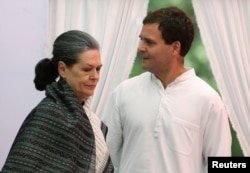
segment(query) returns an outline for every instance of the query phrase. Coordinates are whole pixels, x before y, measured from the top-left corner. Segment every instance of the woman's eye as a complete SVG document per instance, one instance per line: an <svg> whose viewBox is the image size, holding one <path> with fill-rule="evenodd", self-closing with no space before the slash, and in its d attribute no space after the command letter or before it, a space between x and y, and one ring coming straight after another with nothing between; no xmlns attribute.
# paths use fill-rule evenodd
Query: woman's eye
<svg viewBox="0 0 250 173"><path fill-rule="evenodd" d="M96 68L97 71L100 71L101 69L101 67Z"/></svg>
<svg viewBox="0 0 250 173"><path fill-rule="evenodd" d="M92 70L89 68L84 68L83 71L88 72Z"/></svg>

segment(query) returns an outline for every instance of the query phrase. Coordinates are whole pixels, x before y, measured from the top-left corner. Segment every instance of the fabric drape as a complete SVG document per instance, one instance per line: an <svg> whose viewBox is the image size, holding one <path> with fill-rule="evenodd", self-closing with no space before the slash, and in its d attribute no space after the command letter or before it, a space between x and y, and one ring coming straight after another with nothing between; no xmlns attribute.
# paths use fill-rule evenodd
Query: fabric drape
<svg viewBox="0 0 250 173"><path fill-rule="evenodd" d="M250 108L249 104L250 100L250 36L250 24L249 20L250 12L250 1L246 0L192 0L192 2L203 42L209 59L214 76L223 99L227 107L232 125L236 132L240 145L245 156L250 156Z"/></svg>

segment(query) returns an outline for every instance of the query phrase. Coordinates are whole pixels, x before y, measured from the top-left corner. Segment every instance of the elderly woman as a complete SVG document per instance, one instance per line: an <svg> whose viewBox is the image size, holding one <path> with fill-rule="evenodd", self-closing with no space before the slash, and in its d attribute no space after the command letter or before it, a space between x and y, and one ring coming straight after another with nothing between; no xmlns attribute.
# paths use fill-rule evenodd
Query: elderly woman
<svg viewBox="0 0 250 173"><path fill-rule="evenodd" d="M55 40L53 48L53 57L50 59L46 58L39 61L35 68L35 77L34 81L36 89L41 91L45 90L45 97L29 114L24 121L14 141L2 170L2 173L14 172L23 173L45 172L52 173L106 173L113 172L113 166L111 162L105 141L105 135L108 129L89 108L90 98L93 94L99 80L102 63L100 57L100 52L98 42L90 35L84 32L76 30L72 30L62 34Z"/></svg>

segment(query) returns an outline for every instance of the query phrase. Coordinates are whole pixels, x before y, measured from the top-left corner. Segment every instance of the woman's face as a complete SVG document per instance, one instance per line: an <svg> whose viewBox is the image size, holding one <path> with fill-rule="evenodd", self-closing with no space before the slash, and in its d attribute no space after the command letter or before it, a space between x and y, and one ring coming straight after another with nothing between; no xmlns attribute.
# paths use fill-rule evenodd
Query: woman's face
<svg viewBox="0 0 250 173"><path fill-rule="evenodd" d="M65 62L60 61L58 65L60 76L64 78L69 85L73 90L77 96L80 102L82 102L94 94L94 91L99 80L101 67L102 67L102 63L100 58L100 54L99 50L95 49L91 50L88 50L83 52L78 55L79 59L79 62L71 67L66 66Z"/></svg>

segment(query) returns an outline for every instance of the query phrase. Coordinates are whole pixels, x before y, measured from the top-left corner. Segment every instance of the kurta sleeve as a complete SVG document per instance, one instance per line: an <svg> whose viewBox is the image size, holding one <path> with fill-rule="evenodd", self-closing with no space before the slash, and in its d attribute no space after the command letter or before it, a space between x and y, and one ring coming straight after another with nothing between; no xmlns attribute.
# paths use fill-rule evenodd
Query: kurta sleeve
<svg viewBox="0 0 250 173"><path fill-rule="evenodd" d="M118 169L119 169L121 153L121 149L123 142L122 129L121 118L119 112L119 110L117 104L117 99L116 94L114 91L107 102L103 113L102 120L108 127L108 131L106 141L111 158L112 162L113 162L114 166L115 173L119 171Z"/></svg>
<svg viewBox="0 0 250 173"><path fill-rule="evenodd" d="M230 128L229 123L228 115L224 105L219 98L212 104L207 123L204 135L204 143L203 150L205 162L207 168L208 158L208 157L213 156L231 156L231 146L232 140Z"/></svg>

